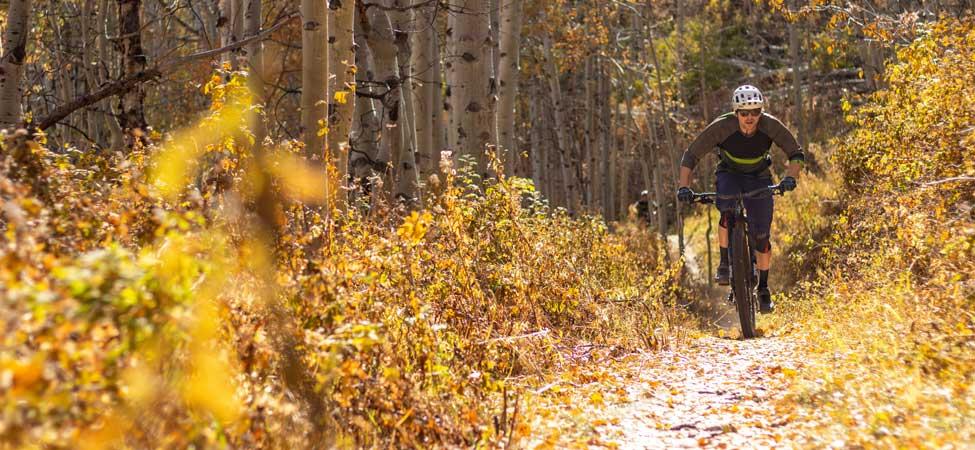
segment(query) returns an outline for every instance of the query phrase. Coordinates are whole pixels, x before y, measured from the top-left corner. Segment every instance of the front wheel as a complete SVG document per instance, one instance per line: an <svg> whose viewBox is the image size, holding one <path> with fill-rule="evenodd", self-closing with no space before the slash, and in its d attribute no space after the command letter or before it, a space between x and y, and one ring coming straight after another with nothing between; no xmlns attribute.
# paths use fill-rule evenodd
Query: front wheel
<svg viewBox="0 0 975 450"><path fill-rule="evenodd" d="M752 287L752 275L753 269L745 224L741 220L734 224L729 247L732 270L731 276L736 308L738 313L742 334L745 339L756 337L755 296Z"/></svg>

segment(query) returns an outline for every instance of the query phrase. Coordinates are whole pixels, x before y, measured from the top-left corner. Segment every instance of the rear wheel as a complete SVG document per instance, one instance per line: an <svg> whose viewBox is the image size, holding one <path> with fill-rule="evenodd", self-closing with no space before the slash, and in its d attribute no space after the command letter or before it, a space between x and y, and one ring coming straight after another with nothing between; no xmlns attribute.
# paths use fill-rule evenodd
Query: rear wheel
<svg viewBox="0 0 975 450"><path fill-rule="evenodd" d="M743 337L747 339L756 337L755 296L752 287L752 275L753 270L745 225L742 221L735 221L730 242L730 257L732 265L732 286L734 293L735 303L739 318Z"/></svg>

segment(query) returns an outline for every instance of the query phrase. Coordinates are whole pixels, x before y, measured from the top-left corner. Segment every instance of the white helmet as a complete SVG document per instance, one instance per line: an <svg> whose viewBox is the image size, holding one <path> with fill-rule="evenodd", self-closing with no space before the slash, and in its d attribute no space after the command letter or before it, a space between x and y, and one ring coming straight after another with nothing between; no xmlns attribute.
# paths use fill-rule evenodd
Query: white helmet
<svg viewBox="0 0 975 450"><path fill-rule="evenodd" d="M762 108L764 105L764 97L761 92L757 87L750 85L743 85L735 89L732 98L732 110Z"/></svg>

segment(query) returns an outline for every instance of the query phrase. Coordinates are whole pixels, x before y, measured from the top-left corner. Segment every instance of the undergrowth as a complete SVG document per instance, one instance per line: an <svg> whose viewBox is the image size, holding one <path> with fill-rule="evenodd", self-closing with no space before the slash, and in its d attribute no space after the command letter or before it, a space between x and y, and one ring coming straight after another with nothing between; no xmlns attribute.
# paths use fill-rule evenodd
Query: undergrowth
<svg viewBox="0 0 975 450"><path fill-rule="evenodd" d="M424 209L369 211L356 207L328 212L282 196L268 206L253 170L263 162L249 152L243 107L234 107L246 82L237 76L224 85L217 76L206 89L214 96L212 112L199 125L164 140L161 146L112 155L53 152L23 133L3 138L0 154L0 337L4 350L0 360L0 447L89 448L193 447L292 448L322 443L341 446L503 445L521 439L517 400L524 385L510 380L567 367L566 355L580 344L627 349L670 346L684 319L676 307L679 268L666 262L663 243L644 230L629 227L610 234L601 219L572 217L550 208L526 179L503 178L475 185L447 159L437 180L432 180ZM286 164L295 146L285 142L263 172L295 175L272 179L275 193L302 192L301 172Z"/></svg>
<svg viewBox="0 0 975 450"><path fill-rule="evenodd" d="M887 88L874 94L868 103L846 117L856 128L839 142L831 163L837 173L842 208L825 218L829 230L810 267L820 275L803 284L783 302L773 327L797 332L815 355L791 399L800 403L810 415L820 415L819 444L861 447L938 448L975 441L973 375L975 371L975 169L975 104L967 100L975 96L975 21L970 19L939 22L917 41L898 50L896 62L887 66ZM810 220L809 212L792 208L787 215L804 222ZM806 239L805 230L799 229L788 240Z"/></svg>

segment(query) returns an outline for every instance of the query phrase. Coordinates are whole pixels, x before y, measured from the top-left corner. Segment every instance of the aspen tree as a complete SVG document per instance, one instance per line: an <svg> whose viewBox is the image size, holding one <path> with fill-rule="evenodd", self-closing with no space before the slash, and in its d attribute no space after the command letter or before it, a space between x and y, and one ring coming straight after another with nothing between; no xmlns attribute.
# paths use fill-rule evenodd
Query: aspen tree
<svg viewBox="0 0 975 450"><path fill-rule="evenodd" d="M501 17L499 67L499 101L497 115L500 150L507 152L506 163L506 172L510 175L514 174L515 163L518 157L515 132L515 106L518 93L522 14L522 0L501 0Z"/></svg>
<svg viewBox="0 0 975 450"><path fill-rule="evenodd" d="M462 155L473 157L477 163L477 173L486 176L487 168L484 154L488 144L492 142L492 124L489 101L491 61L488 4L487 0L449 0L451 13L448 22L448 38L450 42L446 67L447 71L450 97L450 120L448 145Z"/></svg>
<svg viewBox="0 0 975 450"><path fill-rule="evenodd" d="M393 27L393 36L397 54L396 59L397 75L400 81L400 88L401 128L403 147L395 159L394 172L396 179L396 198L410 202L421 201L419 197L419 176L416 160L416 119L414 109L414 98L412 63L412 48L409 34L414 25L414 17L411 0L391 0L390 21Z"/></svg>
<svg viewBox="0 0 975 450"><path fill-rule="evenodd" d="M386 170L386 161L380 160L381 132L381 121L375 106L376 102L369 96L363 95L356 95L355 113L353 119L353 130L351 138L350 171L355 184L352 194L356 195L367 192L376 193L371 184L375 177ZM371 87L376 84L373 67L371 50L366 39L366 31L367 19L363 14L355 19L355 40L356 44L355 63L358 70L357 77L363 80L365 86L362 90L364 94L372 95L375 91Z"/></svg>
<svg viewBox="0 0 975 450"><path fill-rule="evenodd" d="M381 144L378 160L388 165L384 170L384 184L386 193L396 190L394 169L405 147L402 118L401 85L396 58L397 52L393 27L386 9L390 5L389 0L384 0L381 4L385 8L368 8L366 39L372 53L376 80L384 89L381 93L380 109L381 131Z"/></svg>
<svg viewBox="0 0 975 450"><path fill-rule="evenodd" d="M305 154L308 159L323 161L324 155L324 134L327 130L326 117L326 36L326 11L325 2L321 0L301 0L302 25L302 85L301 108L301 130L305 147Z"/></svg>
<svg viewBox="0 0 975 450"><path fill-rule="evenodd" d="M329 67L334 76L328 110L330 131L327 137L327 149L337 172L329 180L330 190L338 201L338 207L344 207L346 196L344 192L346 181L348 177L349 155L349 142L355 108L355 82L356 70L354 50L355 4L354 0L331 0L330 5L331 20L328 32L329 54Z"/></svg>
<svg viewBox="0 0 975 450"><path fill-rule="evenodd" d="M253 98L254 103L261 106L251 126L251 131L254 136L256 146L262 146L267 133L263 112L263 106L265 93L264 82L264 61L263 42L255 41L245 47L249 75L248 82ZM260 33L262 25L262 7L261 0L247 0L244 15L244 38L251 37Z"/></svg>
<svg viewBox="0 0 975 450"><path fill-rule="evenodd" d="M3 37L2 59L0 59L0 129L7 128L18 124L21 120L21 99L23 92L22 82L23 66L26 56L27 35L30 29L29 23L31 8L31 0L10 0L7 12L7 19L6 30Z"/></svg>
<svg viewBox="0 0 975 450"><path fill-rule="evenodd" d="M441 85L437 65L435 61L439 60L439 46L437 42L436 17L436 5L431 3L419 7L417 11L416 30L412 35L411 71L416 81L416 86L414 98L415 129L417 145L417 157L420 174L422 179L437 171L441 146L434 141L434 118L442 109L442 104L438 104L437 98Z"/></svg>
<svg viewBox="0 0 975 450"><path fill-rule="evenodd" d="M142 46L141 0L118 0L118 13L120 38L122 77L129 77L144 71L148 65L147 57ZM146 133L148 125L145 117L144 102L146 94L144 87L141 83L136 85L121 96L119 103L120 114L119 119L120 125L130 138L129 145L134 145L138 142L144 144L148 142L148 137Z"/></svg>

